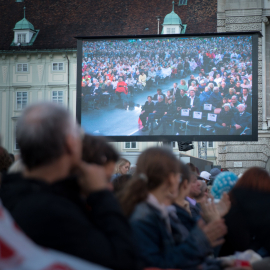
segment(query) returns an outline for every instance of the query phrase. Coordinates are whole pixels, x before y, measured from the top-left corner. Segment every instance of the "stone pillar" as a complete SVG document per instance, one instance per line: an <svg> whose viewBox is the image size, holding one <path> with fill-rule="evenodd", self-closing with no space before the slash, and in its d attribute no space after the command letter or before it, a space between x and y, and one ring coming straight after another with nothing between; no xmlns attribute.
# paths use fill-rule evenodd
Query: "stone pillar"
<svg viewBox="0 0 270 270"><path fill-rule="evenodd" d="M263 1L259 0L218 0L217 27L217 32L237 32L260 31L264 32L264 38L259 37L258 56L258 121L259 137L258 142L218 142L218 163L221 167L226 168L238 174L253 166L257 166L270 169L270 163L269 159L270 155L270 132L268 131L266 107L267 109L266 74L266 60L265 26L268 22L267 17L263 16ZM242 162L242 167L234 167L236 166L235 162Z"/></svg>

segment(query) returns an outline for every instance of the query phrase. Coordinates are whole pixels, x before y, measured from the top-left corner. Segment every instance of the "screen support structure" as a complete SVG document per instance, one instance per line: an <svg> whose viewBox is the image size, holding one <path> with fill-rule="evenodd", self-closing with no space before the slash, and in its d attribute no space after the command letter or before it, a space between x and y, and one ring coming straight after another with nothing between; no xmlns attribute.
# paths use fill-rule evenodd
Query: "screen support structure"
<svg viewBox="0 0 270 270"><path fill-rule="evenodd" d="M203 141L205 142L198 142L198 157L203 159L207 160L207 142Z"/></svg>

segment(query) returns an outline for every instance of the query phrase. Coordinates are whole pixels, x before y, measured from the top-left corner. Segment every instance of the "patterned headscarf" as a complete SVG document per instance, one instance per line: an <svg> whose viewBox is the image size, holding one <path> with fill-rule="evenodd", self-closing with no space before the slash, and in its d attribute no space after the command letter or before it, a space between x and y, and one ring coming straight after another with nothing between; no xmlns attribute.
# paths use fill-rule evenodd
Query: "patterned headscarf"
<svg viewBox="0 0 270 270"><path fill-rule="evenodd" d="M215 178L214 183L211 190L211 194L213 195L215 199L221 199L222 196L224 192L228 192L227 193L233 188L236 183L238 179L237 175L231 172L222 172Z"/></svg>

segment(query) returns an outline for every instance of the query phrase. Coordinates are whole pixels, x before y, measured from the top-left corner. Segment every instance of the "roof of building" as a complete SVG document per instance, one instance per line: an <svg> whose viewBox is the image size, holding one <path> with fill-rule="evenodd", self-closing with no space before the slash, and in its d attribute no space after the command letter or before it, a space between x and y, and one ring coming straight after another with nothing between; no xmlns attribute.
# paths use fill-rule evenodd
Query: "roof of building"
<svg viewBox="0 0 270 270"><path fill-rule="evenodd" d="M175 4L174 0L172 3L173 7L172 12L166 15L164 19L163 25L169 25L182 24L182 22L180 18L174 11L174 2Z"/></svg>
<svg viewBox="0 0 270 270"><path fill-rule="evenodd" d="M27 0L26 2L20 3L11 0L9 1L2 1L0 8L0 21L1 29L0 50L22 50L11 44L14 38L14 27L23 17L23 8L25 3L27 9L26 16L27 18L35 28L40 30L33 44L22 49L27 50L66 49L73 49L77 47L77 42L74 36L102 36L125 35L148 35L157 33L157 16L161 16L161 22L172 8L171 1L157 0L150 0L142 2L141 0L118 0L110 1L102 0L98 1L94 0L49 0L45 1L41 0ZM188 5L175 7L175 12L181 17L183 24L187 24L187 29L186 33L209 33L217 31L217 0L189 0Z"/></svg>
<svg viewBox="0 0 270 270"><path fill-rule="evenodd" d="M179 16L173 11L172 12L166 15L164 19L163 25L169 25L182 24L182 22Z"/></svg>
<svg viewBox="0 0 270 270"><path fill-rule="evenodd" d="M23 19L16 23L16 24L13 30L19 30L30 29L34 31L34 27L33 24L32 24L25 18L23 18Z"/></svg>

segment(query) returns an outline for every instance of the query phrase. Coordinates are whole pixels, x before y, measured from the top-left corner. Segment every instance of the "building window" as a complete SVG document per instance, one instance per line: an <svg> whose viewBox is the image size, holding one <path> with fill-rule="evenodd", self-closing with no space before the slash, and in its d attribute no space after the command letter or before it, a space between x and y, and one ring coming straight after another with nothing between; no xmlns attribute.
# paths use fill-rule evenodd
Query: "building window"
<svg viewBox="0 0 270 270"><path fill-rule="evenodd" d="M213 142L208 142L208 147L213 147Z"/></svg>
<svg viewBox="0 0 270 270"><path fill-rule="evenodd" d="M171 28L171 33L174 34L175 34L175 28Z"/></svg>
<svg viewBox="0 0 270 270"><path fill-rule="evenodd" d="M22 64L17 64L17 72L28 72L28 64L20 63Z"/></svg>
<svg viewBox="0 0 270 270"><path fill-rule="evenodd" d="M52 66L52 70L55 71L63 71L64 69L64 63L53 63Z"/></svg>
<svg viewBox="0 0 270 270"><path fill-rule="evenodd" d="M59 104L63 104L63 91L52 91L52 101Z"/></svg>
<svg viewBox="0 0 270 270"><path fill-rule="evenodd" d="M168 28L167 29L167 34L170 34L170 30L172 29Z"/></svg>
<svg viewBox="0 0 270 270"><path fill-rule="evenodd" d="M124 144L124 148L127 149L137 149L138 147L137 146L137 142L125 142Z"/></svg>
<svg viewBox="0 0 270 270"><path fill-rule="evenodd" d="M178 6L183 5L187 5L187 0L179 0Z"/></svg>
<svg viewBox="0 0 270 270"><path fill-rule="evenodd" d="M22 110L27 106L28 102L28 93L26 92L17 92L16 94L16 98L17 110Z"/></svg>
<svg viewBox="0 0 270 270"><path fill-rule="evenodd" d="M26 34L18 34L17 39L17 43L26 43Z"/></svg>

